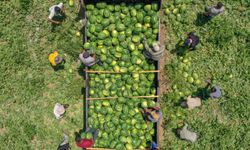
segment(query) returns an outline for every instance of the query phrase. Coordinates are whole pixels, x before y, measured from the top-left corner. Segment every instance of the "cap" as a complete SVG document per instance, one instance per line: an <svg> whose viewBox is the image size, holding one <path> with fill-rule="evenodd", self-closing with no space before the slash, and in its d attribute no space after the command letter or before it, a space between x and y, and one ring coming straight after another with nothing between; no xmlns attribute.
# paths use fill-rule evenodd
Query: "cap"
<svg viewBox="0 0 250 150"><path fill-rule="evenodd" d="M57 6L56 7L55 5L54 10L56 14L60 13L61 8Z"/></svg>
<svg viewBox="0 0 250 150"><path fill-rule="evenodd" d="M54 60L56 64L60 64L63 60L64 59L58 56L56 56Z"/></svg>
<svg viewBox="0 0 250 150"><path fill-rule="evenodd" d="M84 51L86 52L82 52L84 53L82 54L84 58L88 58L90 55L91 54L87 51Z"/></svg>

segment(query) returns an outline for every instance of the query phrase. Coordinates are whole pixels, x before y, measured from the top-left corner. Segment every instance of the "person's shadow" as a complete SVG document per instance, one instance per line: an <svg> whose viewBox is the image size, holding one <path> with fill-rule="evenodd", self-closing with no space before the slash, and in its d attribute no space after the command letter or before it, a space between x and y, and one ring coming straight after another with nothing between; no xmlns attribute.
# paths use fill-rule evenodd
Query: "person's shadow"
<svg viewBox="0 0 250 150"><path fill-rule="evenodd" d="M180 40L175 46L175 49L171 51L172 54L176 53L176 55L180 56L184 56L188 50L188 47L182 45L182 42L184 41Z"/></svg>
<svg viewBox="0 0 250 150"><path fill-rule="evenodd" d="M201 87L197 89L198 90L194 92L193 91L192 96L198 97L202 100L207 100L209 97L210 89L207 85L206 87Z"/></svg>
<svg viewBox="0 0 250 150"><path fill-rule="evenodd" d="M54 70L55 71L63 70L65 68L64 65L66 62L66 60L64 58L62 63L57 65L58 66L52 66L50 63L51 66Z"/></svg>
<svg viewBox="0 0 250 150"><path fill-rule="evenodd" d="M202 26L209 22L211 19L210 17L205 16L205 14L203 13L199 13L198 12L197 17L194 23L196 26Z"/></svg>
<svg viewBox="0 0 250 150"><path fill-rule="evenodd" d="M65 21L66 17L66 15L64 14L59 16L54 16L53 19L54 21L58 21L62 23ZM52 22L51 24L52 28L51 27L51 32L55 32L56 28L62 24L57 24Z"/></svg>

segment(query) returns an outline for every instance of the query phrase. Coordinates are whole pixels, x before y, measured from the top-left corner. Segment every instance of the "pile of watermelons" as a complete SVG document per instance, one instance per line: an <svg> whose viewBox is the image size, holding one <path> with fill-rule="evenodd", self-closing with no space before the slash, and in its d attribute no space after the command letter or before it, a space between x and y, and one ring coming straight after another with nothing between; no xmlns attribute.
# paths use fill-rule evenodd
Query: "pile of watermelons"
<svg viewBox="0 0 250 150"><path fill-rule="evenodd" d="M103 70L108 71L122 72L122 74L89 74L89 97L92 98L119 97L120 98L109 100L90 100L88 113L89 115L88 122L89 126L100 130L97 140L94 147L107 148L112 148L120 150L127 149L145 148L149 147L149 143L153 141L155 132L153 123L146 124L141 112L143 108L152 107L156 105L153 99L146 99L130 98L136 96L147 96L156 95L156 90L155 73L139 73L139 71L146 70L155 70L155 64L147 59L143 54L144 46L144 38L151 47L153 42L157 41L159 23L158 16L158 3L146 4L138 3L128 4L124 3L116 4L108 4L104 2L98 2L97 4L86 4L87 26L87 41L84 45L84 49L89 49L96 54L99 59L103 62L103 66L95 65L89 69L99 71Z"/></svg>
<svg viewBox="0 0 250 150"><path fill-rule="evenodd" d="M155 106L155 102L151 99L119 98L115 100L98 100L89 101L89 109L88 113L89 115L88 122L90 127L95 128L100 130L98 137L95 143L94 147L108 148L112 148L120 150L127 149L131 150L137 148L143 149L149 146L148 143L152 141L155 134L154 124L152 123L147 124L145 121L141 112L141 108L151 107Z"/></svg>
<svg viewBox="0 0 250 150"><path fill-rule="evenodd" d="M88 41L84 45L84 49L89 49L96 53L103 63L103 66L94 65L91 69L98 70L106 70L120 72L128 72L140 70L154 70L155 68L154 63L149 63L143 54L144 47L143 43L143 39L146 38L147 43L150 45L157 40L159 23L158 20L158 3L147 4L145 5L140 3L130 4L121 3L119 4L107 4L104 2L99 2L94 5L90 4L86 5L86 13L88 21L87 26L87 37Z"/></svg>

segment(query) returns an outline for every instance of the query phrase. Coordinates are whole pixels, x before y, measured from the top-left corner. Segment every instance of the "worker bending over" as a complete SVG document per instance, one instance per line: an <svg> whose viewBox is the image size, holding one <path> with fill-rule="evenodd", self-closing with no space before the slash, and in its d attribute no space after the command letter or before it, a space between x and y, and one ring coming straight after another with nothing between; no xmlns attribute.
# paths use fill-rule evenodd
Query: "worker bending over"
<svg viewBox="0 0 250 150"><path fill-rule="evenodd" d="M58 5L54 5L51 7L49 9L50 15L49 13L48 21L49 21L56 24L60 24L65 17L66 16L64 7L63 3L59 3Z"/></svg>
<svg viewBox="0 0 250 150"><path fill-rule="evenodd" d="M192 131L187 128L188 126L186 123L185 126L182 128L178 128L177 131L177 135L179 135L181 139L189 141L193 143L196 141L197 141L198 137L197 133L196 133Z"/></svg>
<svg viewBox="0 0 250 150"><path fill-rule="evenodd" d="M90 148L94 146L94 143L98 135L99 131L95 129L91 128L87 128L85 132L82 133L92 133L92 138L90 139L86 139L81 137L81 133L79 133L75 132L75 134L76 138L75 136L76 145L81 148L86 148L84 149L89 148Z"/></svg>
<svg viewBox="0 0 250 150"><path fill-rule="evenodd" d="M144 56L148 58L156 61L160 60L160 59L162 56L165 49L165 46L160 44L160 42L153 42L152 47L152 48L149 47L147 43L145 37L144 40L144 48L145 46Z"/></svg>
<svg viewBox="0 0 250 150"><path fill-rule="evenodd" d="M187 39L186 39L184 44L186 44L184 45L190 49L188 50L194 50L197 45L198 45L199 41L199 37L198 36L193 33L195 32L190 32L188 35Z"/></svg>
<svg viewBox="0 0 250 150"><path fill-rule="evenodd" d="M102 62L96 58L96 54L95 53L91 54L89 50L87 50L85 51L80 54L79 55L80 60L81 60L84 65L89 67L92 66L97 63L100 65L102 65Z"/></svg>
<svg viewBox="0 0 250 150"><path fill-rule="evenodd" d="M58 51L55 50L55 51L49 54L48 59L51 65L54 69L63 64L65 61L63 58L59 57L59 55Z"/></svg>
<svg viewBox="0 0 250 150"><path fill-rule="evenodd" d="M57 119L58 119L62 118L66 111L66 109L70 106L68 104L64 104L56 103L54 107L54 111L53 111L56 118Z"/></svg>
<svg viewBox="0 0 250 150"><path fill-rule="evenodd" d="M193 98L190 96L188 96L187 100L182 102L181 105L183 108L189 108L187 109L191 110L197 107L201 106L201 99L198 97Z"/></svg>
<svg viewBox="0 0 250 150"><path fill-rule="evenodd" d="M224 12L225 10L225 8L223 4L224 3L218 2L216 6L211 6L213 7L206 6L205 9L205 16L209 17L210 18L211 18L220 14Z"/></svg>
<svg viewBox="0 0 250 150"><path fill-rule="evenodd" d="M69 139L68 135L64 133L64 138L62 143L60 144L59 145L57 149L58 150L70 150L71 148L69 144Z"/></svg>
<svg viewBox="0 0 250 150"><path fill-rule="evenodd" d="M154 122L159 122L162 118L162 112L160 111L160 107L158 106L150 108L144 108L142 113L143 113L144 118L148 124L150 122L156 123Z"/></svg>

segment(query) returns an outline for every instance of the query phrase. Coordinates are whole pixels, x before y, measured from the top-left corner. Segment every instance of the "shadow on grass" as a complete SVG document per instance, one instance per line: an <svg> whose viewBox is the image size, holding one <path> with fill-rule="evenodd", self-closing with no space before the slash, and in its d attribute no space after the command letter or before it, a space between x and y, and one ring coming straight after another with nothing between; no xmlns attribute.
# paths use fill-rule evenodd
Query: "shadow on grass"
<svg viewBox="0 0 250 150"><path fill-rule="evenodd" d="M53 17L54 22L55 21L58 21L62 23L65 21L66 17L66 15L61 15L63 16L57 16ZM62 24L57 24L52 22L51 25L51 32L55 32L57 27L61 25Z"/></svg>
<svg viewBox="0 0 250 150"><path fill-rule="evenodd" d="M211 17L208 17L203 14L205 13L199 13L198 12L197 17L194 23L196 26L202 26L209 22L211 19Z"/></svg>
<svg viewBox="0 0 250 150"><path fill-rule="evenodd" d="M188 50L189 49L185 46L182 46L182 42L184 42L180 40L175 46L175 49L171 51L172 54L176 53L176 55L181 56L185 56L185 55Z"/></svg>
<svg viewBox="0 0 250 150"><path fill-rule="evenodd" d="M66 63L65 59L62 60L64 61L60 64L56 66L52 66L51 64L51 66L54 70L55 71L63 70L65 68L64 65Z"/></svg>
<svg viewBox="0 0 250 150"><path fill-rule="evenodd" d="M81 63L78 69L79 70L77 70L79 75L85 78L85 71L84 73L85 66Z"/></svg>

